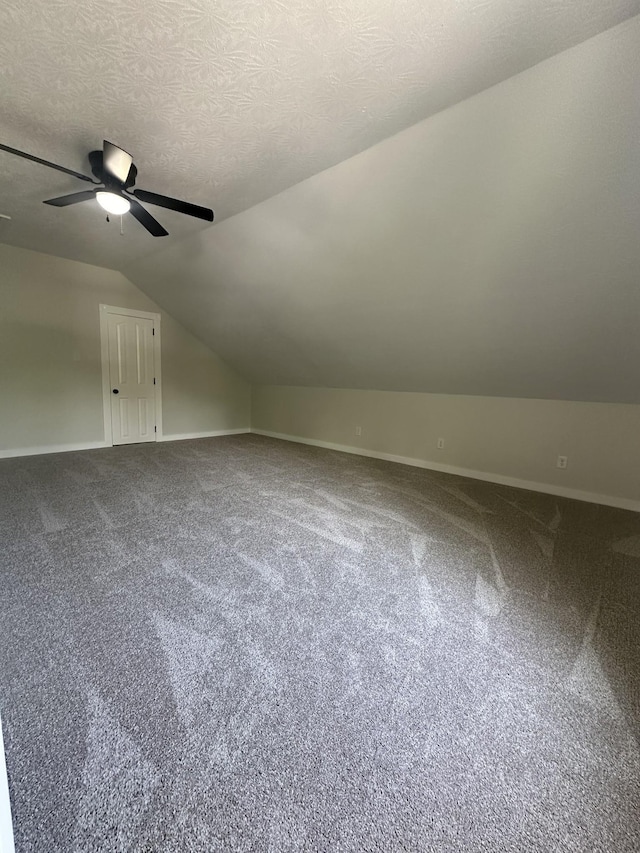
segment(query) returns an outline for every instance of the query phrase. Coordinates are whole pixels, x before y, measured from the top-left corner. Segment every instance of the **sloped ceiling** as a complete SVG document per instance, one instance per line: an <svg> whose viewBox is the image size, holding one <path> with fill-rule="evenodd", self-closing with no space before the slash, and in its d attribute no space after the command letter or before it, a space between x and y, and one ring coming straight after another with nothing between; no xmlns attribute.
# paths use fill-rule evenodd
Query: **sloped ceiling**
<svg viewBox="0 0 640 853"><path fill-rule="evenodd" d="M129 277L255 382L640 403L640 18L635 18L437 115L243 213L128 268Z"/></svg>
<svg viewBox="0 0 640 853"><path fill-rule="evenodd" d="M262 382L640 402L639 288L640 26L640 0L459 0L341 0L217 0L48 0L6 0L0 7L0 140L83 172L87 152L108 138L134 153L142 187L215 207L214 226L155 209L172 236L154 240L126 216L124 237L93 203L60 210L41 205L42 199L83 188L80 182L0 152L0 212L14 216L11 223L0 222L0 241L122 270L139 286L251 380Z"/></svg>
<svg viewBox="0 0 640 853"><path fill-rule="evenodd" d="M0 141L83 172L87 168L86 154L107 138L133 153L141 187L214 207L219 222L343 160L426 117L640 12L640 0L281 0L6 0L0 6ZM126 216L124 238L115 221L108 225L96 202L62 210L41 205L41 200L85 187L71 178L0 152L0 212L13 216L12 223L0 223L1 241L117 269L160 248L135 221ZM207 227L195 220L155 210L172 235L163 241L174 243Z"/></svg>

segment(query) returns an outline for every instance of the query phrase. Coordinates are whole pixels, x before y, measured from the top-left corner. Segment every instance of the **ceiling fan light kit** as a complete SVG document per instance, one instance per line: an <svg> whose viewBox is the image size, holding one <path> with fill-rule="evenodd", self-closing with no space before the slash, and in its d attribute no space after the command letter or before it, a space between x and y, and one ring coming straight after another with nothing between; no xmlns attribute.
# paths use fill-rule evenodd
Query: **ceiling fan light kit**
<svg viewBox="0 0 640 853"><path fill-rule="evenodd" d="M139 203L141 201L211 222L214 218L213 210L144 190L133 189L138 172L130 154L105 140L103 144L103 149L90 152L88 158L95 179L22 151L0 144L1 150L65 173L84 181L98 185L95 189L84 191L47 200L43 203L58 207L63 207L94 199L108 213L121 216L129 212L154 236L166 236L169 232Z"/></svg>
<svg viewBox="0 0 640 853"><path fill-rule="evenodd" d="M96 191L96 198L97 202L106 212L115 215L122 215L129 212L131 206L129 200L122 196L109 191Z"/></svg>

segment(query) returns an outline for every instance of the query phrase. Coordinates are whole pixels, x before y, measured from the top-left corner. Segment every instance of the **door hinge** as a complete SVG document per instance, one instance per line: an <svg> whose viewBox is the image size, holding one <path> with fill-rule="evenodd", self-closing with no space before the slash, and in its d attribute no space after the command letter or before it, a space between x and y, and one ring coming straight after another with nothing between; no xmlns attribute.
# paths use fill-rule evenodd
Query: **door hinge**
<svg viewBox="0 0 640 853"><path fill-rule="evenodd" d="M156 379L154 376L153 383L155 386L156 384Z"/></svg>
<svg viewBox="0 0 640 853"><path fill-rule="evenodd" d="M155 328L153 328L152 331L152 335L155 335Z"/></svg>
<svg viewBox="0 0 640 853"><path fill-rule="evenodd" d="M157 432L157 426L154 426L154 433Z"/></svg>

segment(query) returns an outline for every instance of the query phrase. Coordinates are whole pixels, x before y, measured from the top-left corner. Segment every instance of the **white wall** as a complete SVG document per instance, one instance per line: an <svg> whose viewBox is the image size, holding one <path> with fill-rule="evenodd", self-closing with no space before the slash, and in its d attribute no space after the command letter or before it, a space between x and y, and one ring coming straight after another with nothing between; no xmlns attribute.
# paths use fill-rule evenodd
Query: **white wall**
<svg viewBox="0 0 640 853"><path fill-rule="evenodd" d="M100 340L99 303L157 312L160 308L118 272L0 244L0 455L42 447L87 445L104 441ZM246 382L167 314L161 313L162 344L163 420L165 437L182 434L248 428L250 420L250 389Z"/></svg>
<svg viewBox="0 0 640 853"><path fill-rule="evenodd" d="M474 472L499 483L509 477L531 488L640 510L640 405L588 403L510 398L277 386L262 386L253 388L252 429L374 455L401 457L406 461L460 473ZM557 455L568 456L567 470L556 468ZM437 450L437 438L445 438L445 449ZM361 438L355 435L356 426L363 428Z"/></svg>

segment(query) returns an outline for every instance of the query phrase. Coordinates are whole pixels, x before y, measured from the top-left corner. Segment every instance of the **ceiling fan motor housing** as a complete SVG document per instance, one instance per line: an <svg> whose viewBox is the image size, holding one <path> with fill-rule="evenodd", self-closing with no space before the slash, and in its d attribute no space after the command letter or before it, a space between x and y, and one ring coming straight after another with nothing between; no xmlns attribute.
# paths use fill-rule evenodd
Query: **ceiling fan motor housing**
<svg viewBox="0 0 640 853"><path fill-rule="evenodd" d="M136 166L132 164L126 179L124 182L119 181L115 176L104 170L103 163L103 150L96 150L89 153L88 157L91 168L92 174L111 191L127 190L135 184L137 174L137 170Z"/></svg>

